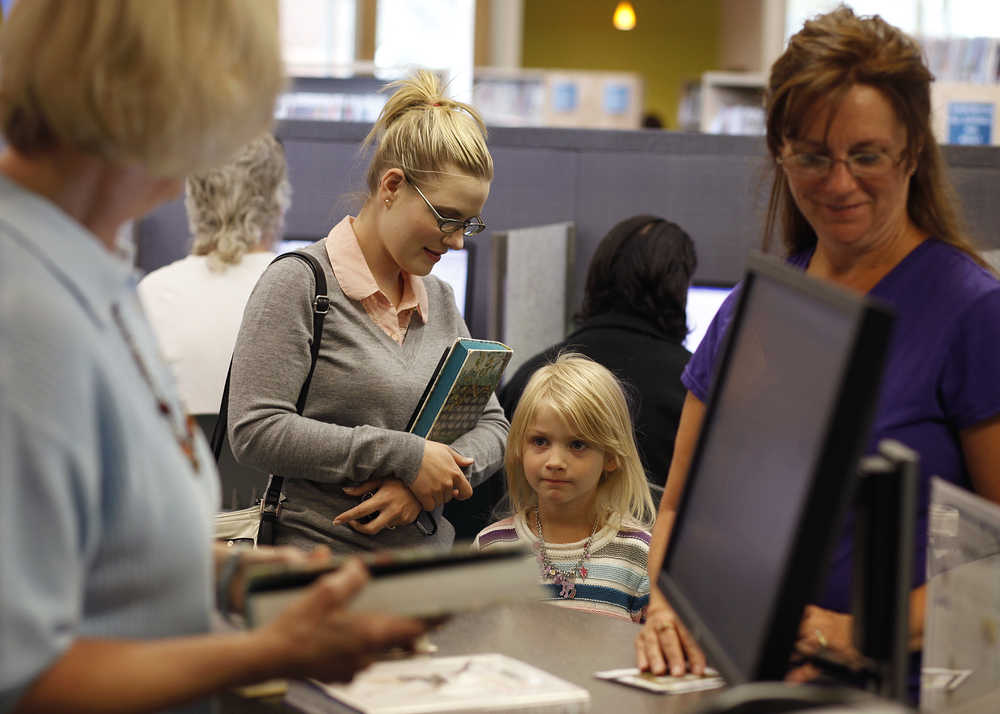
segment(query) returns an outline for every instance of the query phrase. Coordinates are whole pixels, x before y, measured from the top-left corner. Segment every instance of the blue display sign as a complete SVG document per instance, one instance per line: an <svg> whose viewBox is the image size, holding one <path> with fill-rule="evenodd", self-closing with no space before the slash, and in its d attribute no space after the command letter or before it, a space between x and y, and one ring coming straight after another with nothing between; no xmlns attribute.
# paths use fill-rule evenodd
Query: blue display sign
<svg viewBox="0 0 1000 714"><path fill-rule="evenodd" d="M609 84L605 84L603 100L605 113L616 115L621 115L626 113L629 105L630 97L630 91L628 85L622 84Z"/></svg>
<svg viewBox="0 0 1000 714"><path fill-rule="evenodd" d="M994 120L995 104L988 102L948 102L948 143L967 145L990 145L992 141L992 131Z"/></svg>
<svg viewBox="0 0 1000 714"><path fill-rule="evenodd" d="M578 90L575 82L568 81L565 81L554 84L552 97L554 110L558 112L572 112L576 110L578 105Z"/></svg>

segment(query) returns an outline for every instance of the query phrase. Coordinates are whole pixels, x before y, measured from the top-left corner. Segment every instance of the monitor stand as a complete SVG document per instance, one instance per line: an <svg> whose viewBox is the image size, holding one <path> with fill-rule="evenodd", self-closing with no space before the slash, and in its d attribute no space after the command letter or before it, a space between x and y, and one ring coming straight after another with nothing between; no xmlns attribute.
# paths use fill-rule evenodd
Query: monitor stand
<svg viewBox="0 0 1000 714"><path fill-rule="evenodd" d="M869 691L896 702L907 703L907 673L909 658L909 604L912 576L917 483L919 478L919 457L916 452L894 440L883 440L878 445L877 454L864 458L860 465L861 476L855 501L856 513L852 606L854 618L854 641L859 652L869 660L873 676L870 681Z"/></svg>
<svg viewBox="0 0 1000 714"><path fill-rule="evenodd" d="M919 456L909 448L894 440L881 440L876 454L863 458L859 466L860 476L854 500L855 514L852 602L854 644L862 659L860 663L845 664L819 654L802 659L822 671L823 680L861 689L904 705L908 703L907 674L909 659L909 602L912 574L917 485L919 476Z"/></svg>

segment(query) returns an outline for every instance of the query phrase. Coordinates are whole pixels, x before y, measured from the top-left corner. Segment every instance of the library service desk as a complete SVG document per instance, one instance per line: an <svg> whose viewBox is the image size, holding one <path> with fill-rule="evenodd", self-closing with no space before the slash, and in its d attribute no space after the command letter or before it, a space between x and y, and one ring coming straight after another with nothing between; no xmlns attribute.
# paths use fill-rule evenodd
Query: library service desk
<svg viewBox="0 0 1000 714"><path fill-rule="evenodd" d="M591 696L590 712L597 714L608 712L619 714L687 714L716 692L703 692L680 695L656 694L594 678L592 673L602 670L631 667L635 664L634 641L638 626L623 620L603 615L571 610L543 603L532 603L460 614L431 634L431 641L439 647L439 656L496 652L527 662L587 689ZM221 699L221 711L226 714L241 712L260 714L297 711L277 698L258 700L245 699L234 694L226 694Z"/></svg>
<svg viewBox="0 0 1000 714"><path fill-rule="evenodd" d="M593 672L635 666L634 641L638 626L623 620L603 615L572 610L543 603L532 603L460 614L431 634L431 641L439 647L438 656L496 652L522 660L587 689L591 695L590 714L691 714L711 704L711 699L720 695L723 690L674 695L654 693L594 678ZM229 692L220 698L222 714L269 714L298 712L296 708L284 703L281 697L266 699L250 699ZM868 701L852 706L822 707L831 714L906 714L909 710L873 696ZM778 710L765 707L766 711L802 711L811 707L786 705ZM956 711L939 714L968 714Z"/></svg>

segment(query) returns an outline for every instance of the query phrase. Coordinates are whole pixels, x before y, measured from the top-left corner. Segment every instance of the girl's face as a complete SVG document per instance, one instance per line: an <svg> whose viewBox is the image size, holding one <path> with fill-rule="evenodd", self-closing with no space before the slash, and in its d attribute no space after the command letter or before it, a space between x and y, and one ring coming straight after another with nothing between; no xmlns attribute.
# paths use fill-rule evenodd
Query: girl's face
<svg viewBox="0 0 1000 714"><path fill-rule="evenodd" d="M575 433L550 404L542 404L525 432L523 447L522 463L527 482L537 494L540 506L544 509L576 507L590 511L596 499L596 489L603 473L617 468L614 456L588 443Z"/></svg>
<svg viewBox="0 0 1000 714"><path fill-rule="evenodd" d="M423 198L413 185L400 172L393 190L382 197L382 207L386 207L385 200L389 200L381 237L385 250L400 269L410 274L422 276L428 275L445 251L462 249L465 241L461 230L450 233L442 232L430 205L444 218L468 219L479 216L489 194L490 182L453 170L440 174L433 180L416 179Z"/></svg>

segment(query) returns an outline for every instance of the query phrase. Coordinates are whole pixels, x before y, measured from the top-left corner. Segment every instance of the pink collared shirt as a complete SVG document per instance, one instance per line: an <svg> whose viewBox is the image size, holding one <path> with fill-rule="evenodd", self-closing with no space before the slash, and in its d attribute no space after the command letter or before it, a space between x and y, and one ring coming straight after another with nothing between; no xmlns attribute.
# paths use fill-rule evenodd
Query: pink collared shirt
<svg viewBox="0 0 1000 714"><path fill-rule="evenodd" d="M420 277L402 271L403 293L398 306L394 306L378 286L362 252L353 228L354 217L347 216L332 228L326 239L326 249L335 275L344 293L349 299L359 301L373 321L396 343L402 345L412 316L416 312L425 325L429 318L429 305L426 290Z"/></svg>

